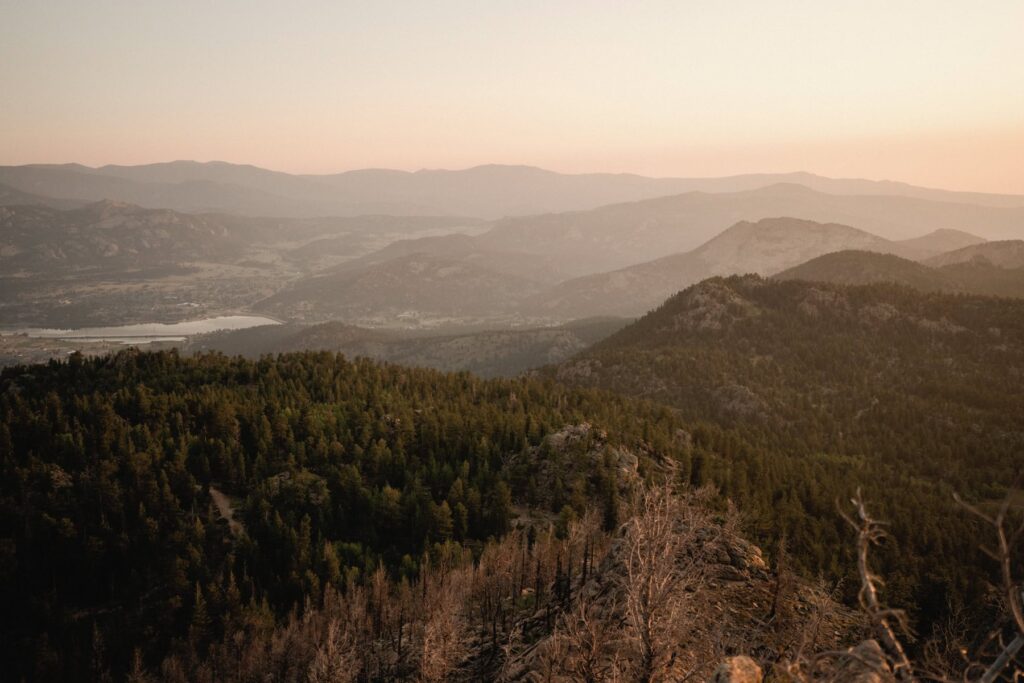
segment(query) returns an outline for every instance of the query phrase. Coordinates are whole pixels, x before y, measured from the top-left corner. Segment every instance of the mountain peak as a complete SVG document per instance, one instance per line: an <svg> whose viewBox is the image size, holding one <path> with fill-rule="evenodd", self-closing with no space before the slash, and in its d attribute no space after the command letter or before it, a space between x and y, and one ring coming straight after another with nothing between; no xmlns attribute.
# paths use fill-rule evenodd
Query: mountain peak
<svg viewBox="0 0 1024 683"><path fill-rule="evenodd" d="M484 164L462 169L451 170L447 169L424 169L416 173L445 173L469 175L483 175L493 177L523 178L528 177L545 177L562 175L551 171L534 166L524 165L496 164Z"/></svg>
<svg viewBox="0 0 1024 683"><path fill-rule="evenodd" d="M102 213L113 212L117 212L129 210L140 210L139 206L128 202L111 199L103 199L89 204L82 208L92 212Z"/></svg>
<svg viewBox="0 0 1024 683"><path fill-rule="evenodd" d="M939 228L924 236L953 236L969 238L981 243L987 240L971 233L961 230L949 228Z"/></svg>
<svg viewBox="0 0 1024 683"><path fill-rule="evenodd" d="M777 182L749 191L752 193L759 194L797 196L812 196L822 194L821 192L798 182L788 182Z"/></svg>
<svg viewBox="0 0 1024 683"><path fill-rule="evenodd" d="M847 225L835 223L822 223L811 220L783 216L766 218L755 221L742 220L736 223L695 250L697 252L707 252L719 246L738 241L745 242L767 239L773 240L786 239L805 241L810 238L819 239L853 238L866 243L885 242L883 238Z"/></svg>
<svg viewBox="0 0 1024 683"><path fill-rule="evenodd" d="M935 256L925 261L926 265L938 267L971 262L981 260L999 268L1009 269L1024 268L1024 240L1005 240L1003 241L993 241L970 245Z"/></svg>

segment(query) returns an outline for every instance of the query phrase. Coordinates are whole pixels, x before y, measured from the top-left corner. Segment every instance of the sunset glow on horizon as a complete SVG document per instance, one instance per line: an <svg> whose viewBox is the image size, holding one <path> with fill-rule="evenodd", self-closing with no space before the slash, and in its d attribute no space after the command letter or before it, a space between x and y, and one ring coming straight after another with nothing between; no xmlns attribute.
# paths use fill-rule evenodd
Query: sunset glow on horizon
<svg viewBox="0 0 1024 683"><path fill-rule="evenodd" d="M137 164L179 159L220 160L298 173L328 173L360 168L460 168L489 163L527 164L564 172L630 172L656 176L718 176L759 172L806 171L836 177L888 179L951 189L1024 194L1024 3L1012 0L985 2L736 2L727 7L695 2L553 2L477 3L466 1L372 3L352 2L82 3L56 0L48 3L3 2L0 8L0 164L54 163Z"/></svg>

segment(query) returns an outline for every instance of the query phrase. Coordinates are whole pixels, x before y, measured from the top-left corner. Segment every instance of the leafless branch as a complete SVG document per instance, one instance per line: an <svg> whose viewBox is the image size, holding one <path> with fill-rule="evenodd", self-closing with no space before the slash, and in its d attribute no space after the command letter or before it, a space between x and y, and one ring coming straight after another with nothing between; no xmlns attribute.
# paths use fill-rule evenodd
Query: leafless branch
<svg viewBox="0 0 1024 683"><path fill-rule="evenodd" d="M858 597L862 608L870 618L892 662L895 675L902 680L909 681L914 680L913 667L897 634L897 627L907 632L906 615L900 610L891 609L883 606L878 595L878 586L882 584L882 579L871 570L869 562L870 546L879 544L886 536L881 523L870 516L858 487L855 497L851 499L856 515L856 520L840 508L840 514L858 533L857 549L858 569L861 585Z"/></svg>

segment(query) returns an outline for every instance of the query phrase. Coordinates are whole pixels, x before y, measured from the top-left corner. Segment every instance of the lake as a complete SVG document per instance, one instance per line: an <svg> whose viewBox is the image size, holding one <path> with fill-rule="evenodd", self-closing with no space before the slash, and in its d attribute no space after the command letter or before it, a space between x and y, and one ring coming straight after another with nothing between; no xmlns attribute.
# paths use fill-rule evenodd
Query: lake
<svg viewBox="0 0 1024 683"><path fill-rule="evenodd" d="M3 334L23 334L29 337L68 340L119 342L127 344L138 344L162 341L183 341L188 337L199 334L227 330L235 330L267 325L278 325L279 321L265 317L236 315L234 316L222 316L176 323L147 323L100 327L87 327L71 329L41 328L26 328L4 331Z"/></svg>

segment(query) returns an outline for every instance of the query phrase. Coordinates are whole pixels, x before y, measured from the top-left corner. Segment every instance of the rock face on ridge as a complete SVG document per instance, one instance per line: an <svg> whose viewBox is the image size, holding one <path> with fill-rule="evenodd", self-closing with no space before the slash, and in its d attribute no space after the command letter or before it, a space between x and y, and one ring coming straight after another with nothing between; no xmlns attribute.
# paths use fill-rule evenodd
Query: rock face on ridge
<svg viewBox="0 0 1024 683"><path fill-rule="evenodd" d="M748 656L741 655L728 658L715 671L713 683L761 683L764 677L760 666Z"/></svg>

